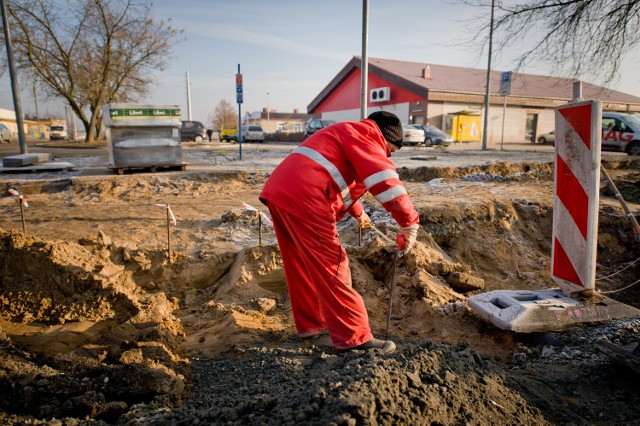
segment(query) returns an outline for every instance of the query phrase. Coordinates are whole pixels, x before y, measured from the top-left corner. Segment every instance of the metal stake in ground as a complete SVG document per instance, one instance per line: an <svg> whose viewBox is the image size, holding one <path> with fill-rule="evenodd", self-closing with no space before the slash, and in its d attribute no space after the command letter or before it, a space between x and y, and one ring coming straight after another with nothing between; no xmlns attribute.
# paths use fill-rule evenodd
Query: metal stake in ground
<svg viewBox="0 0 640 426"><path fill-rule="evenodd" d="M395 290L397 267L398 253L393 252L393 262L391 278L389 288L389 294L388 309L386 323L386 335L385 340L388 340L389 338L390 327L392 310L393 298L394 288Z"/></svg>
<svg viewBox="0 0 640 426"><path fill-rule="evenodd" d="M258 230L259 242L259 246L262 246L262 225L263 221L267 226L273 226L273 224L269 218L263 212L248 204L243 202L242 204L244 208L248 210L255 211L257 215L258 219Z"/></svg>
<svg viewBox="0 0 640 426"><path fill-rule="evenodd" d="M166 208L166 212L167 242L167 246L168 262L171 263L171 244L170 229L170 225L172 222L175 227L177 222L169 204L154 204L154 206L162 208Z"/></svg>
<svg viewBox="0 0 640 426"><path fill-rule="evenodd" d="M258 229L259 243L259 247L262 247L262 215L257 210L258 222Z"/></svg>
<svg viewBox="0 0 640 426"><path fill-rule="evenodd" d="M23 232L23 234L26 235L26 226L24 214L24 208L28 208L28 204L26 200L23 195L16 190L11 188L7 190L9 193L17 198L20 206L20 210Z"/></svg>
<svg viewBox="0 0 640 426"><path fill-rule="evenodd" d="M397 275L397 262L399 257L404 257L405 241L404 237L401 233L396 236L396 247L397 251L393 253L394 258L393 261L393 266L390 284L389 287L389 297L387 317L386 328L386 335L385 340L389 339L390 326L393 302L393 296L396 285Z"/></svg>

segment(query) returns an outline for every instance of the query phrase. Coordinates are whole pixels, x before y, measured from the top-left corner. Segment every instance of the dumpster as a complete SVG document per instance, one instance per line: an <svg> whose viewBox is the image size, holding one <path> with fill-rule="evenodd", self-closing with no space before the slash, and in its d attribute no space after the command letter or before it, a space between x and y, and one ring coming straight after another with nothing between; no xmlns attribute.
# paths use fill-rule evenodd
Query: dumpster
<svg viewBox="0 0 640 426"><path fill-rule="evenodd" d="M149 105L125 103L115 103L102 106L103 121L105 125L110 162L109 167L116 170L121 175L125 169L145 168L154 171L158 168L178 167L183 171L187 163L183 163L180 137L181 117L180 107L176 105Z"/></svg>

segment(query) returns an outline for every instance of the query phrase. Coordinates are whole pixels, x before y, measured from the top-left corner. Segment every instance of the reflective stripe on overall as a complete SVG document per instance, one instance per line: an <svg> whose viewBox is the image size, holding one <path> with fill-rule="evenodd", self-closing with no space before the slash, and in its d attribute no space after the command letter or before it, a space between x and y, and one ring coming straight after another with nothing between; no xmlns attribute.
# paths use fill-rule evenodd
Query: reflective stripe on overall
<svg viewBox="0 0 640 426"><path fill-rule="evenodd" d="M337 167L319 152L313 149L303 146L299 146L292 152L300 154L314 161L325 169L334 181L339 187L341 196L346 209L349 209L353 203L347 183ZM392 170L383 170L366 177L363 182L368 191L375 185L389 179L399 179L398 173ZM407 193L406 189L401 183L380 193L373 196L382 204L383 204Z"/></svg>

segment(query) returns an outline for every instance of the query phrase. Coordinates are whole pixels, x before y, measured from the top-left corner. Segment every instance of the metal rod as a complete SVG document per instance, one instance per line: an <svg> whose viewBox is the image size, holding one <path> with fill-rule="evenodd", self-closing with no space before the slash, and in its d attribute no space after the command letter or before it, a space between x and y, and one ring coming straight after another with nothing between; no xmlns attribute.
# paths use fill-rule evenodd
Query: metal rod
<svg viewBox="0 0 640 426"><path fill-rule="evenodd" d="M358 245L361 246L362 244L362 229L359 225L358 230Z"/></svg>
<svg viewBox="0 0 640 426"><path fill-rule="evenodd" d="M626 214L632 227L634 231L636 240L640 241L640 226L634 215L629 208L627 204L611 178L603 166L601 164L601 170L606 179L613 190L616 198L617 198Z"/></svg>
<svg viewBox="0 0 640 426"><path fill-rule="evenodd" d="M258 218L258 230L259 242L259 246L262 247L262 217L259 211L256 211Z"/></svg>
<svg viewBox="0 0 640 426"><path fill-rule="evenodd" d="M397 263L398 257L397 253L393 253L393 268L391 277L391 281L389 287L389 297L387 317L386 326L386 335L385 340L389 340L390 327L392 310L394 289L395 289L397 269Z"/></svg>
<svg viewBox="0 0 640 426"><path fill-rule="evenodd" d="M167 205L166 211L167 223L167 246L168 262L171 263L171 248L170 227L170 223L171 223L169 206Z"/></svg>

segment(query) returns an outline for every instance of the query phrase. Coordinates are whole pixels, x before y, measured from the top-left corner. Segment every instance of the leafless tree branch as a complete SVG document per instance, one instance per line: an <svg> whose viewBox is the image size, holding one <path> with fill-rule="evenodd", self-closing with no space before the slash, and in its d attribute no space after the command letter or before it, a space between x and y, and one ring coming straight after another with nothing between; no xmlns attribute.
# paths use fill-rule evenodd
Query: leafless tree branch
<svg viewBox="0 0 640 426"><path fill-rule="evenodd" d="M577 78L589 77L593 80L606 84L618 79L621 64L624 58L638 52L640 37L640 0L530 0L526 1L506 0L496 0L495 5L495 15L493 32L494 42L494 53L498 55L504 52L516 42L523 42L526 47L517 57L514 70L522 69L528 64L539 62L549 65L554 69L554 73ZM491 9L491 0L455 0L456 3L480 9L486 14L476 17L482 24L474 28L470 42L482 44L483 49L488 43L490 25L486 11Z"/></svg>
<svg viewBox="0 0 640 426"><path fill-rule="evenodd" d="M165 68L172 46L179 41L181 32L171 27L168 21L154 21L151 16L151 4L144 0L9 0L10 22L17 66L31 79L38 82L49 96L63 98L84 125L89 142L99 135L101 124L101 104L136 101L146 94L153 81L153 73Z"/></svg>

